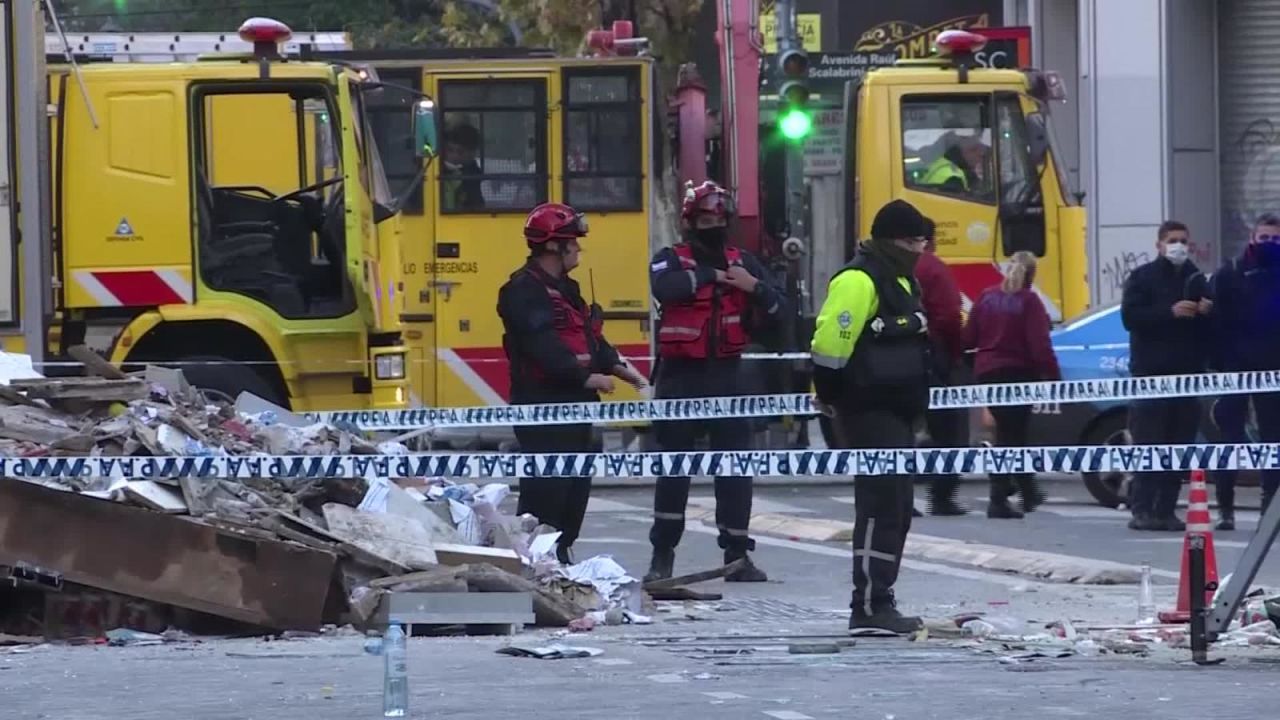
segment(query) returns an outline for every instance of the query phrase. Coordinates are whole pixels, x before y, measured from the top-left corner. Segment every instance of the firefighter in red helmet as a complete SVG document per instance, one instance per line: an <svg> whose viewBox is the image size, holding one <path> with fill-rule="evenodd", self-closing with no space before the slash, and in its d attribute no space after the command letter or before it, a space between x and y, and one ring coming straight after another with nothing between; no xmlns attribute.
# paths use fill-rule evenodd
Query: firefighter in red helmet
<svg viewBox="0 0 1280 720"><path fill-rule="evenodd" d="M511 403L528 404L600 401L599 393L613 393L617 377L640 389L648 386L644 377L624 362L602 334L603 317L599 306L585 302L578 283L569 276L580 260L580 239L587 235L587 219L570 206L550 202L536 207L527 217L523 232L531 255L499 291L498 311L504 326L503 347L510 366ZM572 563L570 549L581 531L591 489L591 478L573 477L521 478L519 485L518 514L529 513L562 533L556 552L561 563ZM594 442L591 424L523 426L514 428L522 453L591 452Z"/></svg>
<svg viewBox="0 0 1280 720"><path fill-rule="evenodd" d="M687 240L660 251L651 261L651 289L661 308L658 326L658 360L655 381L657 399L746 395L745 380L740 367L742 354L754 335L774 326L783 315L783 296L756 258L729 242L730 222L736 211L733 199L725 189L710 181L687 191L682 208L682 222ZM729 582L765 582L768 578L747 556L755 545L748 532L753 490L751 477L719 477L715 478L716 518L726 564L744 559L744 565L726 577ZM659 478L655 492L654 520L650 533L653 554L647 582L673 576L675 550L683 534L690 478ZM750 450L753 432L750 419L732 418L707 421L672 421L655 423L656 439L663 452L691 451L704 431L708 433L712 450Z"/></svg>

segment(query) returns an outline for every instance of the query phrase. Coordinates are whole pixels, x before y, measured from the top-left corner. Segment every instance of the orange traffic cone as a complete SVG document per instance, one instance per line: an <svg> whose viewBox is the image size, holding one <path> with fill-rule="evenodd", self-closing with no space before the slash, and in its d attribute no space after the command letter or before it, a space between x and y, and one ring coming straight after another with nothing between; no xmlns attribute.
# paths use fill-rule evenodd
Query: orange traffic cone
<svg viewBox="0 0 1280 720"><path fill-rule="evenodd" d="M1203 470L1192 470L1189 496L1180 575L1179 591L1176 609L1159 613L1160 621L1167 624L1190 622L1190 578L1189 574L1190 540L1193 535L1203 536L1205 543L1205 577L1206 585L1216 586L1218 579L1212 527L1205 474ZM1204 607L1212 606L1214 591L1206 588Z"/></svg>

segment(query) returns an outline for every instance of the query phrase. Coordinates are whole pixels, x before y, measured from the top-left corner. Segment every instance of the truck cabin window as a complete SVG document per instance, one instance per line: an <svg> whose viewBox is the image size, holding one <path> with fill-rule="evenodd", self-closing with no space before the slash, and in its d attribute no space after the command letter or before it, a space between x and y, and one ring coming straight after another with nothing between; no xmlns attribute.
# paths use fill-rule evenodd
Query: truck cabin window
<svg viewBox="0 0 1280 720"><path fill-rule="evenodd" d="M638 211L643 208L642 110L639 67L620 70L568 70L564 71L565 103L565 141L563 145L564 191L567 203L581 210L611 211L628 210Z"/></svg>
<svg viewBox="0 0 1280 720"><path fill-rule="evenodd" d="M439 83L439 104L442 130L440 176L441 209L444 213L459 214L518 213L530 210L547 199L547 179L546 86L542 80L446 80Z"/></svg>
<svg viewBox="0 0 1280 720"><path fill-rule="evenodd" d="M338 118L332 96L325 85L282 85L268 89L219 85L196 89L193 117L198 141L193 164L198 212L198 252L201 278L210 289L238 294L261 302L288 319L337 317L355 310L355 298L345 270L345 207Z"/></svg>
<svg viewBox="0 0 1280 720"><path fill-rule="evenodd" d="M1028 132L1021 105L1016 96L998 98L996 105L998 128L998 151L1001 206L1016 212L1025 212L1028 205L1040 205L1039 176L1037 171L1032 165Z"/></svg>
<svg viewBox="0 0 1280 720"><path fill-rule="evenodd" d="M989 95L963 98L907 98L902 103L904 182L908 189L953 196L959 199L994 204L996 195L990 102Z"/></svg>
<svg viewBox="0 0 1280 720"><path fill-rule="evenodd" d="M381 151L391 196L405 198L399 209L407 215L422 215L424 210L424 197L421 191L421 164L414 152L413 123L409 109L419 100L415 95L405 92L385 89L366 96L365 108L368 114L372 137ZM378 70L382 82L420 91L422 83L421 69L414 68L409 70L387 69Z"/></svg>

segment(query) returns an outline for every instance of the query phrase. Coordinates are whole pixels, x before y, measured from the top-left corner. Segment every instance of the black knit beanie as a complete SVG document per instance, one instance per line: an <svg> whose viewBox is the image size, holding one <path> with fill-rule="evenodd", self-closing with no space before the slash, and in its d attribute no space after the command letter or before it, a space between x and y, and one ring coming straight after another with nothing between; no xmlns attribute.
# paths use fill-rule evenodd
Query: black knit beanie
<svg viewBox="0 0 1280 720"><path fill-rule="evenodd" d="M894 200L883 207L877 214L874 220L871 231L871 237L875 239L897 239L925 237L928 233L924 216L911 204L902 200Z"/></svg>

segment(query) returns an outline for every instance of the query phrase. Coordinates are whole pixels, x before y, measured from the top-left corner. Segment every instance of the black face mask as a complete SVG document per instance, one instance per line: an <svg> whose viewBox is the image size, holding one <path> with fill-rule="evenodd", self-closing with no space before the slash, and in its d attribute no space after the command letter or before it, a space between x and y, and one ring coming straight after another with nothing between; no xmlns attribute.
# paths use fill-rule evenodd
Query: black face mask
<svg viewBox="0 0 1280 720"><path fill-rule="evenodd" d="M717 227L713 228L701 229L695 231L695 236L698 241L709 248L718 248L722 247L726 244L728 237L728 229L724 227Z"/></svg>

